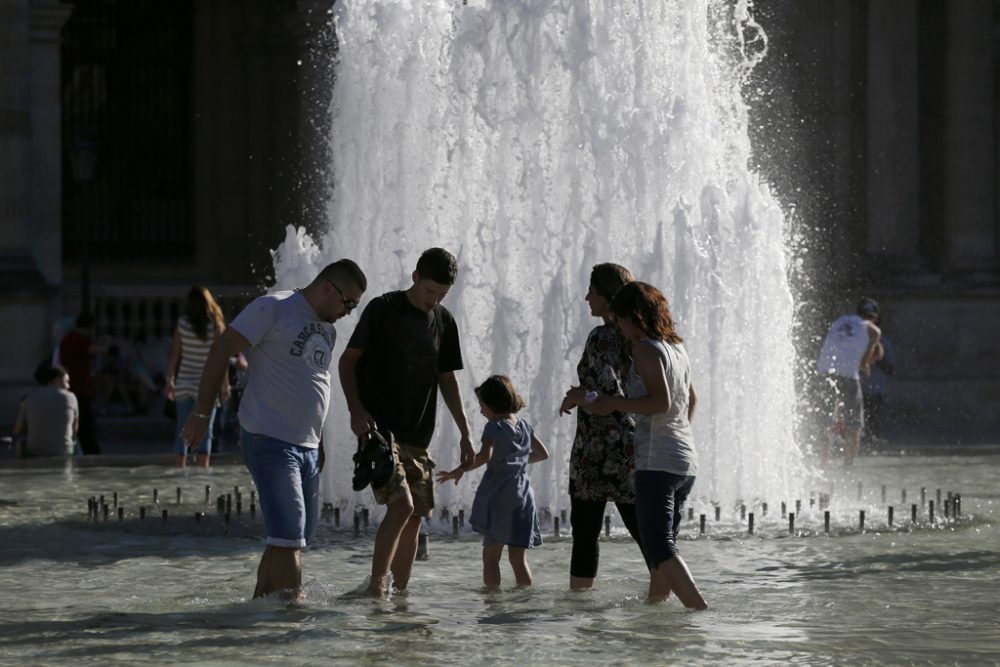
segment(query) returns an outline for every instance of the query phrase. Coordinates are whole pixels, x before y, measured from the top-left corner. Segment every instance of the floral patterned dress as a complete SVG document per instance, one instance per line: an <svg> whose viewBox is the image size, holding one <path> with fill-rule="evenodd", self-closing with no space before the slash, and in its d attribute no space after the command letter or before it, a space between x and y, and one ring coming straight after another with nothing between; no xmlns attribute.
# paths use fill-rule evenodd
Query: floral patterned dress
<svg viewBox="0 0 1000 667"><path fill-rule="evenodd" d="M607 416L597 416L578 408L576 434L570 458L569 481L569 495L582 500L615 502L634 504L634 420L628 413L614 412ZM631 362L627 340L615 325L604 324L592 330L577 368L579 384L583 389L606 395L624 396L624 382Z"/></svg>

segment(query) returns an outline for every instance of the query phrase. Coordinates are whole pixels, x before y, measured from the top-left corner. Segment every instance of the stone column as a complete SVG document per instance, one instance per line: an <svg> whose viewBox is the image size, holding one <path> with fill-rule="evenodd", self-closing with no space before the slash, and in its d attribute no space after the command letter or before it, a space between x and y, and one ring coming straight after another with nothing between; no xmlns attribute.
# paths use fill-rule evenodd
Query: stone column
<svg viewBox="0 0 1000 667"><path fill-rule="evenodd" d="M865 247L867 236L866 160L867 125L865 121L867 98L865 28L868 18L864 7L853 3L835 2L829 4L832 39L832 55L830 128L836 166L832 175L831 189L835 194L831 201L834 212L829 221L838 232L831 238L831 256L838 258L843 273L834 279L848 282L865 268L856 264L861 259L856 253L857 249Z"/></svg>
<svg viewBox="0 0 1000 667"><path fill-rule="evenodd" d="M910 0L880 0L868 4L868 35L867 140L868 228L867 251L893 261L898 268L909 273L919 266L918 246L919 234L919 151L918 40L917 4Z"/></svg>
<svg viewBox="0 0 1000 667"><path fill-rule="evenodd" d="M239 284L263 280L270 272L269 251L283 239L285 224L304 224L297 188L301 178L298 120L302 94L297 85L298 65L302 53L293 33L298 21L295 7L282 3L267 4L263 9L234 1L195 4L194 140L196 181L197 262L199 269L222 283ZM245 267L253 265L252 277Z"/></svg>
<svg viewBox="0 0 1000 667"><path fill-rule="evenodd" d="M994 110L993 119L993 152L1000 165L1000 111L1000 70L1000 0L993 0L994 15L993 28L993 106ZM993 175L993 183L994 191L993 204L995 208L993 215L993 230L995 238L993 249L999 259L1000 257L1000 167Z"/></svg>
<svg viewBox="0 0 1000 667"><path fill-rule="evenodd" d="M296 183L304 165L298 154L298 120L302 102L302 92L299 88L299 64L303 54L293 31L300 17L292 8L275 5L254 19L251 29L244 34L241 41L243 62L247 77L245 95L248 150L255 158L247 164L247 192L252 212L247 222L270 251L284 238L284 227L289 224L300 225L309 221L304 220ZM260 257L260 251L250 248L253 255ZM272 268L268 257L267 274Z"/></svg>
<svg viewBox="0 0 1000 667"><path fill-rule="evenodd" d="M31 3L30 20L29 72L31 147L29 175L31 183L29 205L30 243L34 257L42 274L50 285L59 286L62 282L62 138L61 87L61 30L71 12L71 6L54 0L36 0Z"/></svg>
<svg viewBox="0 0 1000 667"><path fill-rule="evenodd" d="M994 116L994 135L993 139L994 151L997 161L998 167L994 176L994 186L995 190L994 203L995 208L994 217L994 224L995 240L994 249L996 256L1000 259L1000 112L996 112L1000 109L1000 0L994 0L994 4L993 45Z"/></svg>
<svg viewBox="0 0 1000 667"><path fill-rule="evenodd" d="M944 198L946 233L949 241L946 268L952 271L964 272L997 269L995 131L994 55L994 32L993 2L989 0L964 0L947 4L945 126L945 156L946 180Z"/></svg>
<svg viewBox="0 0 1000 667"><path fill-rule="evenodd" d="M60 30L72 8L53 0L17 0L0 2L0 182L4 183L0 191L0 320L9 324L0 330L0 419L9 420L15 414L17 400L33 386L32 373L37 362L53 348L52 327L59 313L58 286L61 280L61 263Z"/></svg>
<svg viewBox="0 0 1000 667"><path fill-rule="evenodd" d="M25 234L29 194L28 166L29 144L29 104L28 81L29 77L28 54L28 1L0 2L0 124L0 182L4 183L0 191L0 251L5 255L27 252Z"/></svg>

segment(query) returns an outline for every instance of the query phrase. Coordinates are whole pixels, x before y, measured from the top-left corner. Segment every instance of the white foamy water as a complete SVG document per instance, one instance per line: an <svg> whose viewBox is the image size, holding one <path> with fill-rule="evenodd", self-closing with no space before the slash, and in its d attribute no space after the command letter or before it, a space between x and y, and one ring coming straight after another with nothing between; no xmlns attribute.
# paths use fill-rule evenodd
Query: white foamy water
<svg viewBox="0 0 1000 667"><path fill-rule="evenodd" d="M678 0L667 2L617 1L453 2L400 0L395 2L340 2L334 10L340 47L330 109L329 151L332 177L325 232L315 239L293 229L275 257L278 288L305 284L326 263L345 256L355 259L369 276L369 296L407 287L418 256L426 247L443 246L459 257L460 275L445 304L457 318L467 368L460 377L475 432L482 428L470 389L492 372L510 375L527 400L525 415L555 455L531 471L539 504L554 511L568 507L567 469L576 418L557 416L558 403L571 382L589 330L596 325L583 300L593 264L616 261L665 291L688 347L700 400L694 427L701 462L695 496L725 503L802 495L806 468L793 437L794 397L791 293L786 278L782 211L748 165L750 149L740 85L758 54L743 54L743 32L754 27L745 2ZM350 491L350 456L354 447L339 386L326 433L337 456L323 484L324 500L346 508L370 498ZM432 453L443 468L457 463L457 432L443 408ZM438 506L456 509L469 503L478 475L442 490ZM340 349L357 320L339 323Z"/></svg>

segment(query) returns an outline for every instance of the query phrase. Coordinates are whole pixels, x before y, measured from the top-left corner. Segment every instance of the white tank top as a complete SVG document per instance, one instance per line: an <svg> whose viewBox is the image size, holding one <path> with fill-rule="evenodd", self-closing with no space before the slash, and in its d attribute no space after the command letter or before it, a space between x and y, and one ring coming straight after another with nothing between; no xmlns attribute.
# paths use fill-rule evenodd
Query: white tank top
<svg viewBox="0 0 1000 667"><path fill-rule="evenodd" d="M857 315L845 315L834 321L829 328L817 361L817 370L824 374L834 374L855 379L859 378L859 367L869 343L868 329L865 320Z"/></svg>
<svg viewBox="0 0 1000 667"><path fill-rule="evenodd" d="M697 457L694 447L693 435L688 416L691 380L690 362L684 346L677 344L668 344L660 340L644 339L639 344L652 346L660 357L672 403L667 412L651 415L635 415L635 470L664 471L679 475L695 475L697 471ZM645 396L648 392L633 363L628 380L628 396L632 398Z"/></svg>

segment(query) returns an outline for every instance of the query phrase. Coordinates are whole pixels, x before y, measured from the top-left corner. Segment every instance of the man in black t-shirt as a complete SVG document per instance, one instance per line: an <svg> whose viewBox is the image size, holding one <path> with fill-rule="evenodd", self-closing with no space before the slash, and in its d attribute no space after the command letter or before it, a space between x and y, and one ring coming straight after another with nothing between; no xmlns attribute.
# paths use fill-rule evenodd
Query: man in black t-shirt
<svg viewBox="0 0 1000 667"><path fill-rule="evenodd" d="M340 376L351 417L351 428L358 437L374 429L392 442L396 466L391 481L374 491L377 502L388 507L376 534L369 593L379 597L386 594L390 570L396 590L406 590L416 553L421 519L430 516L434 506L432 469L434 464L427 452L435 426L438 387L460 432L461 466L469 466L475 457L456 373L463 368L458 331L453 317L440 303L456 280L457 264L454 256L439 247L423 252L412 275L413 285L406 290L385 293L367 305L339 363Z"/></svg>

